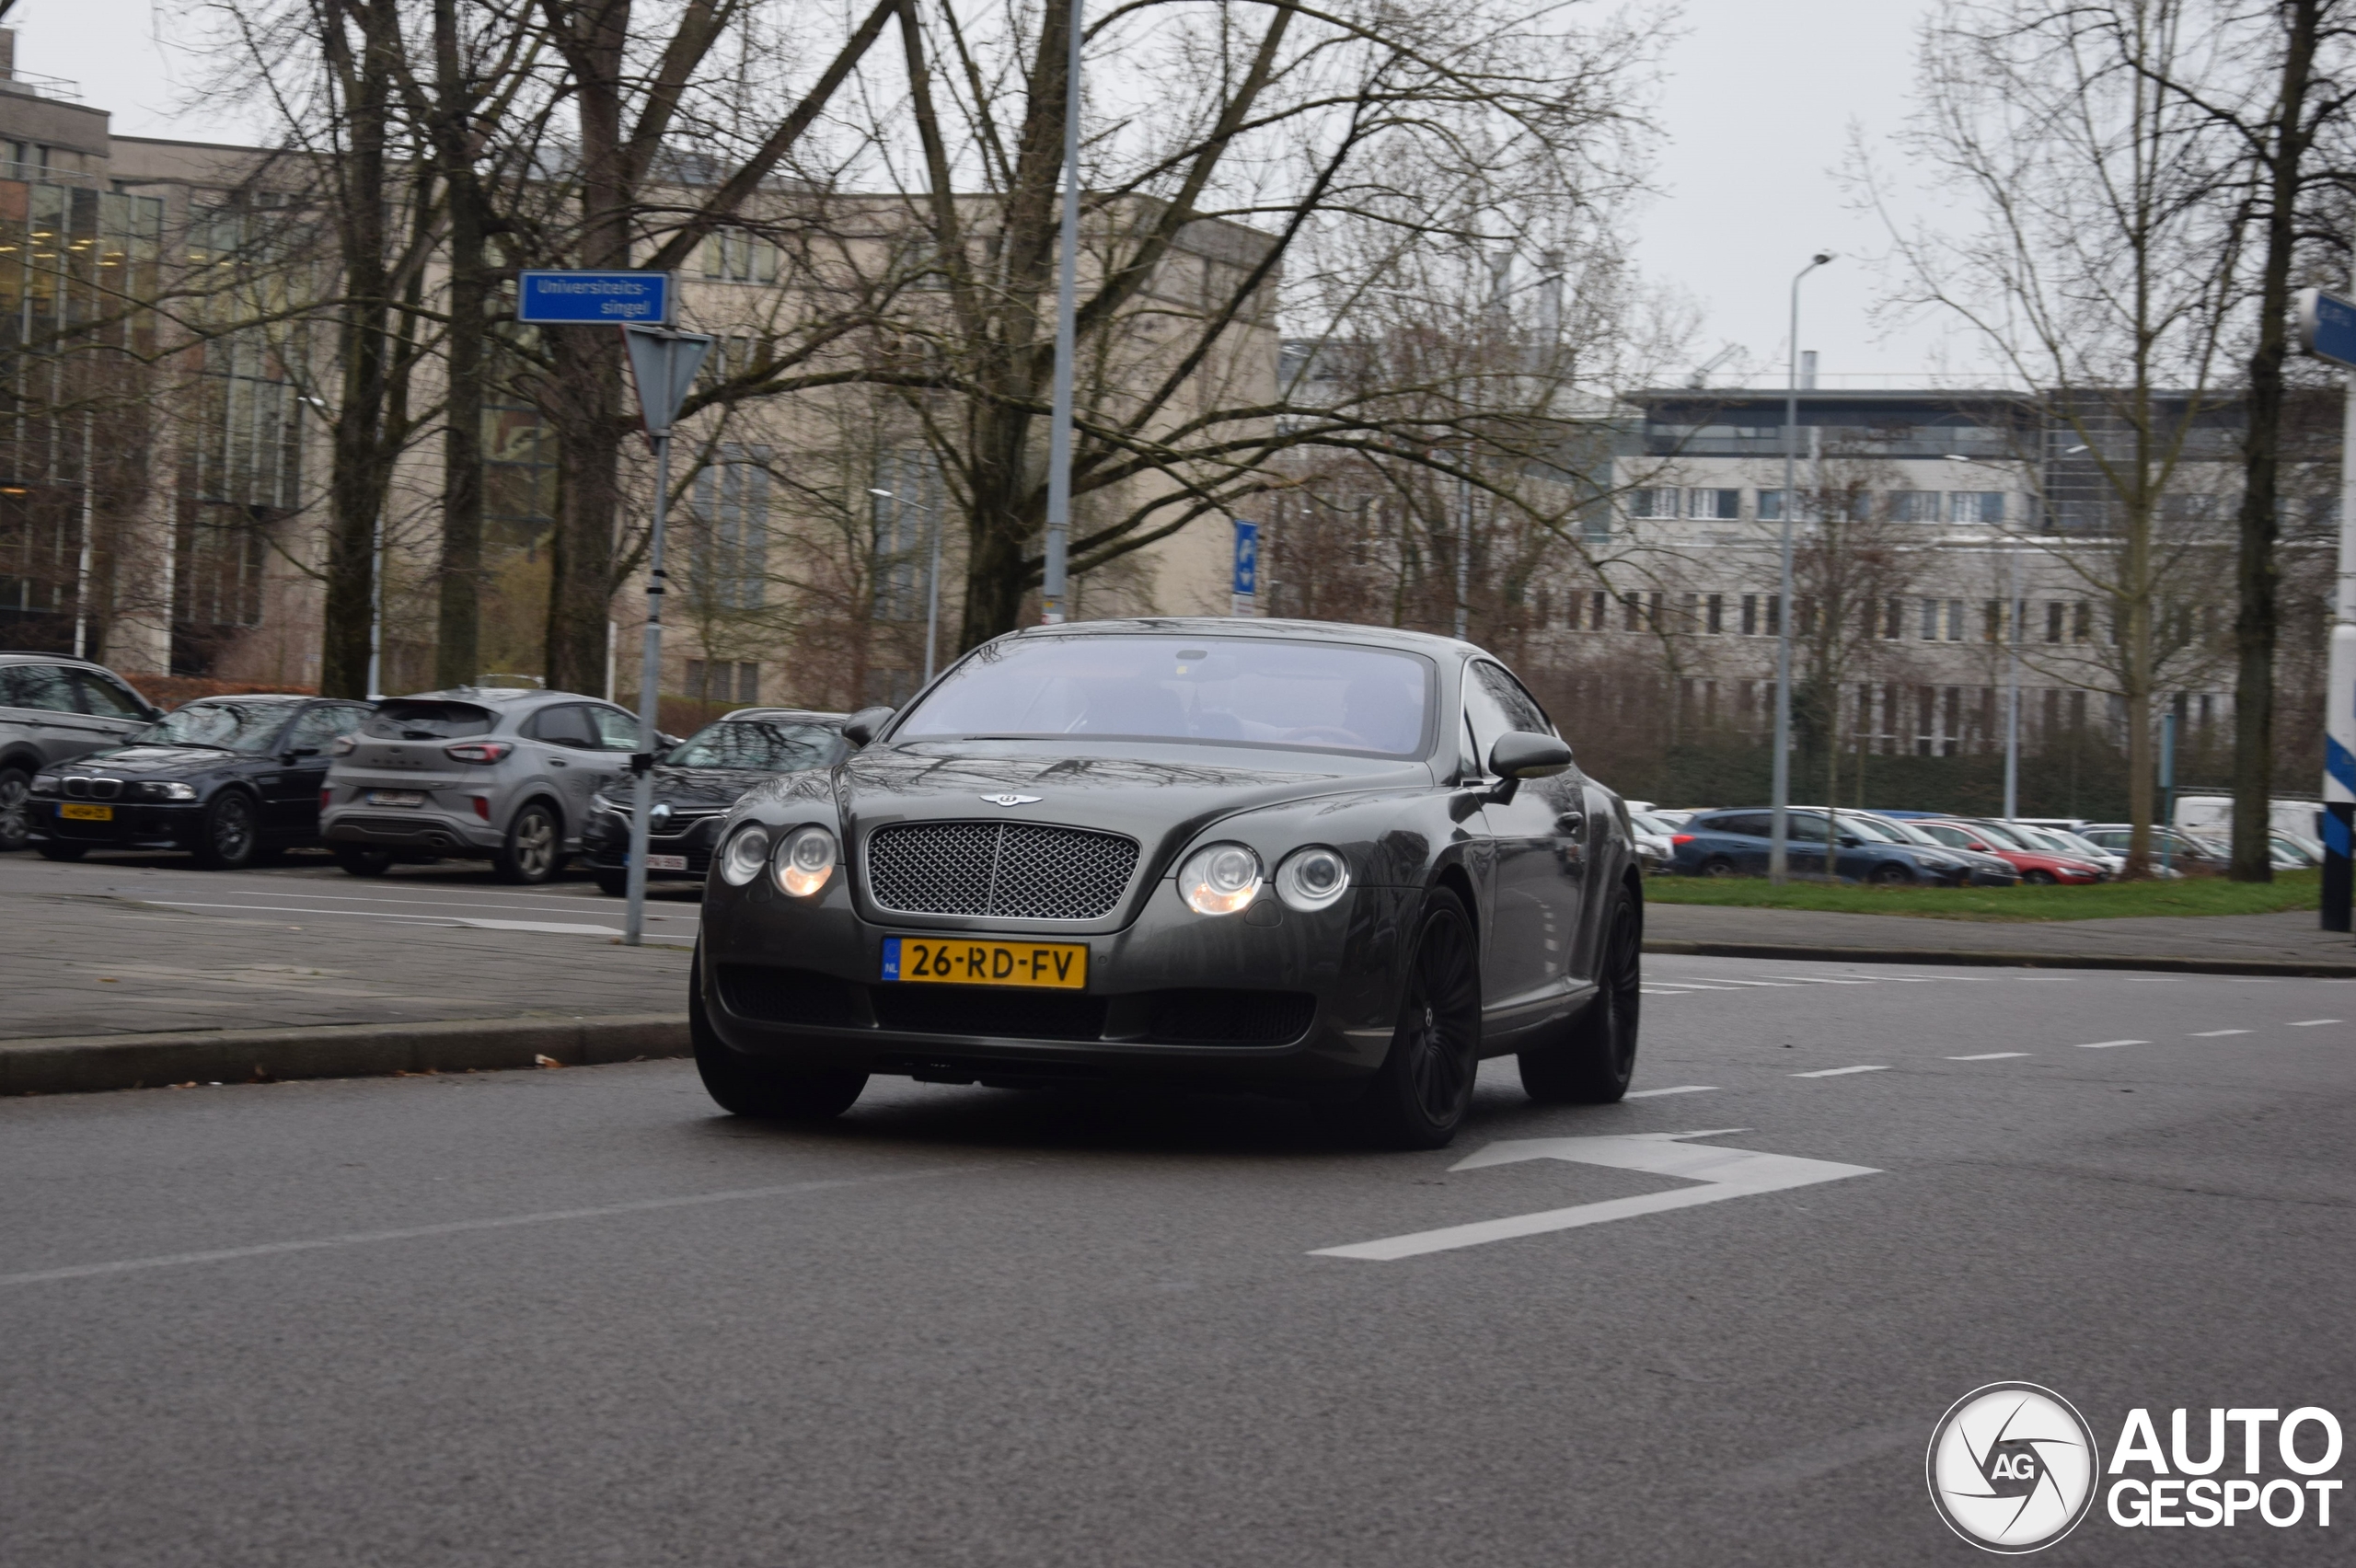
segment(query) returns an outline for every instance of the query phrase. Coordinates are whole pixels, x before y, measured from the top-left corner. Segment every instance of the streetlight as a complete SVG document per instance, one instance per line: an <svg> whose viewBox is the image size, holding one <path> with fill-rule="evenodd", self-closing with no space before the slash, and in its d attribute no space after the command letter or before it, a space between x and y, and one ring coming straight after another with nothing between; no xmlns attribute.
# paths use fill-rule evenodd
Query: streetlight
<svg viewBox="0 0 2356 1568"><path fill-rule="evenodd" d="M2008 599L2005 617L2010 628L2007 642L2008 689L2007 694L2004 815L2008 822L2018 815L2017 801L2019 737L2021 600L2019 593L2019 562L2017 537L2008 540ZM2004 470L1996 466L1958 454L1946 454L1946 460Z"/></svg>
<svg viewBox="0 0 2356 1568"><path fill-rule="evenodd" d="M1797 342L1799 283L1810 271L1835 259L1832 252L1819 252L1792 280L1790 294L1790 340L1788 351L1784 479L1782 502L1777 663L1772 784L1771 882L1780 884L1787 879L1794 567L1794 513L1796 508L1798 366Z"/></svg>
<svg viewBox="0 0 2356 1568"><path fill-rule="evenodd" d="M926 686L930 685L934 675L937 650L938 602L941 543L941 507L936 503L930 507L931 520L925 661L923 681ZM868 486L869 494L900 502L900 499L891 490Z"/></svg>
<svg viewBox="0 0 2356 1568"><path fill-rule="evenodd" d="M1070 511L1071 427L1074 415L1073 367L1076 350L1075 302L1079 221L1079 163L1083 0L1069 0L1063 162L1063 185L1046 518L1041 606L1043 624L1062 624L1067 613L1067 554Z"/></svg>

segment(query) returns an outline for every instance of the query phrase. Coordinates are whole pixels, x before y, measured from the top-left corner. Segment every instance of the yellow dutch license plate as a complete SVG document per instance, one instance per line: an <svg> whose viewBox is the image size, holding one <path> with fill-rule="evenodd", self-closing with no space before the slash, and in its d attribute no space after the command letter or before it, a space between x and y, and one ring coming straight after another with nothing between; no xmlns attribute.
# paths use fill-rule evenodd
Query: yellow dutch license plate
<svg viewBox="0 0 2356 1568"><path fill-rule="evenodd" d="M75 820L107 822L112 820L113 809L110 805L98 805L75 802L61 803L60 810L62 817Z"/></svg>
<svg viewBox="0 0 2356 1568"><path fill-rule="evenodd" d="M941 940L891 937L884 942L883 979L888 982L918 982L1079 989L1086 986L1087 944L963 939Z"/></svg>

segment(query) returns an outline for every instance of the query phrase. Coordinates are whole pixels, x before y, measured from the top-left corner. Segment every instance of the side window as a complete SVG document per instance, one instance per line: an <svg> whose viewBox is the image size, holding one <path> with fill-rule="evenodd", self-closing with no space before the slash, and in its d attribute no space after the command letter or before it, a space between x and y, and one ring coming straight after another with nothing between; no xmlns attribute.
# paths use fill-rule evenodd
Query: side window
<svg viewBox="0 0 2356 1568"><path fill-rule="evenodd" d="M1795 842L1824 843L1828 833L1822 816L1800 813L1790 813L1787 818L1788 840Z"/></svg>
<svg viewBox="0 0 2356 1568"><path fill-rule="evenodd" d="M1731 834L1761 837L1770 837L1772 826L1769 817L1765 813L1748 813L1727 814L1709 819L1706 824L1708 830Z"/></svg>
<svg viewBox="0 0 2356 1568"><path fill-rule="evenodd" d="M1502 667L1487 663L1479 663L1472 667L1482 685L1513 721L1512 728L1525 732L1551 735L1557 733L1542 709L1520 684Z"/></svg>
<svg viewBox="0 0 2356 1568"><path fill-rule="evenodd" d="M641 732L639 718L622 710L600 706L589 709L599 737L601 750L635 754L638 750Z"/></svg>
<svg viewBox="0 0 2356 1568"><path fill-rule="evenodd" d="M55 666L30 664L0 666L0 707L65 712L77 711L77 706L64 670Z"/></svg>
<svg viewBox="0 0 2356 1568"><path fill-rule="evenodd" d="M93 715L115 719L140 720L145 717L145 707L127 689L115 681L89 671L77 670L71 672L83 711Z"/></svg>
<svg viewBox="0 0 2356 1568"><path fill-rule="evenodd" d="M1463 698L1472 755L1468 760L1473 773L1486 775L1489 755L1498 738L1520 726L1515 715L1501 702L1484 677L1487 666L1476 663L1468 669L1463 686Z"/></svg>
<svg viewBox="0 0 2356 1568"><path fill-rule="evenodd" d="M290 750L306 748L323 753L335 737L352 732L366 716L367 709L338 705L324 705L308 709L297 721L285 744Z"/></svg>
<svg viewBox="0 0 2356 1568"><path fill-rule="evenodd" d="M528 733L535 739L573 749L601 750L601 744L590 719L590 710L583 704L563 704L543 710L530 721Z"/></svg>

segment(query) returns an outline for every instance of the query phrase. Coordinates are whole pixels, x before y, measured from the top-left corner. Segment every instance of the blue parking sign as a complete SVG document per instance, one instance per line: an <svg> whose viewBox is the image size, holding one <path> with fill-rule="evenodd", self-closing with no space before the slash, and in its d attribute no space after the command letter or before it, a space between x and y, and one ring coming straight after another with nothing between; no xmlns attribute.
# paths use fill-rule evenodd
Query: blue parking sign
<svg viewBox="0 0 2356 1568"><path fill-rule="evenodd" d="M1234 523L1233 592L1236 595L1247 597L1255 595L1258 549L1258 524L1238 518Z"/></svg>

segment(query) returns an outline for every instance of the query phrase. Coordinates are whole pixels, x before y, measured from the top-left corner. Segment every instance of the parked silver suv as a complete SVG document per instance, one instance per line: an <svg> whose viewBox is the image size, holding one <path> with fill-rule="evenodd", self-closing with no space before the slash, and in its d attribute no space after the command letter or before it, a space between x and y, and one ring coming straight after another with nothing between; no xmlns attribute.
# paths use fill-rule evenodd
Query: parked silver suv
<svg viewBox="0 0 2356 1568"><path fill-rule="evenodd" d="M639 744L638 718L612 703L565 692L463 687L386 700L354 735L337 742L322 802L321 833L345 870L360 876L382 875L399 855L489 859L503 881L533 884L549 880L576 848L597 791L623 781Z"/></svg>
<svg viewBox="0 0 2356 1568"><path fill-rule="evenodd" d="M160 717L160 711L109 671L95 663L55 654L0 651L0 852L22 849L28 841L27 800L32 778L44 767L120 744Z"/></svg>

